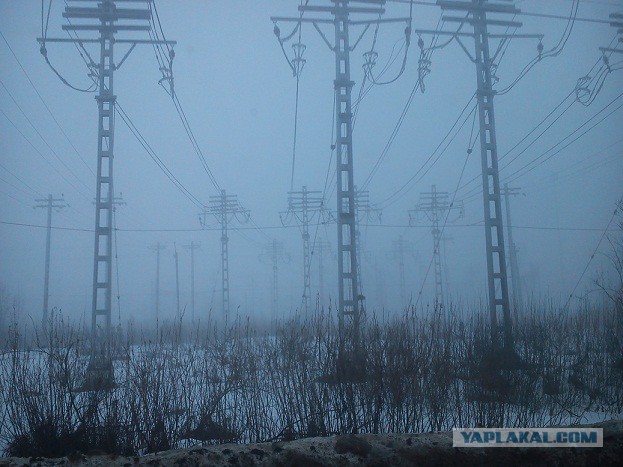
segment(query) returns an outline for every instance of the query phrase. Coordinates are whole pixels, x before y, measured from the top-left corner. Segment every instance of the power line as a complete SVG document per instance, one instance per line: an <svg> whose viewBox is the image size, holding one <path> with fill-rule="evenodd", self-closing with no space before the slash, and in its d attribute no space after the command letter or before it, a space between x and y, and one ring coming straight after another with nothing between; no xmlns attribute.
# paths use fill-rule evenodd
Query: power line
<svg viewBox="0 0 623 467"><path fill-rule="evenodd" d="M55 167L32 142L17 126L4 111L0 108L0 112L26 141L45 162L75 190L79 194L86 199L89 197L82 192L63 174Z"/></svg>
<svg viewBox="0 0 623 467"><path fill-rule="evenodd" d="M162 228L144 229L136 228L132 229L128 228L116 228L115 230L122 233L146 233L151 232L158 233L162 233L214 231L221 231L220 227L208 228L188 228L184 229L176 228ZM563 231L576 232L587 231L585 232L596 231L601 232L602 229L593 228L571 227L535 226L517 226L513 225L514 229L545 231ZM431 229L432 225L425 225L411 226L407 224L367 224L367 227L375 228L404 229L410 228ZM276 225L272 226L244 227L237 227L235 231L260 230L274 230L293 229L298 227L294 225L290 226ZM46 228L45 225L4 221L0 221L0 224L36 228ZM52 226L52 229L69 231L88 232L93 233L94 229L74 227L70 227ZM447 225L446 228L461 228L482 227L482 221L466 224L455 224ZM326 225L330 222L317 222L309 225L315 226ZM617 232L617 229L612 229L607 232Z"/></svg>
<svg viewBox="0 0 623 467"><path fill-rule="evenodd" d="M588 269L598 250L618 212L618 208L614 210L614 211L607 225L599 239L599 240L588 261L566 302L563 309L567 309L568 306L574 294Z"/></svg>
<svg viewBox="0 0 623 467"><path fill-rule="evenodd" d="M196 206L201 208L203 205L199 199L190 192L177 178L155 152L134 124L117 99L116 106L123 121L151 158L165 175L176 187L180 192Z"/></svg>
<svg viewBox="0 0 623 467"><path fill-rule="evenodd" d="M43 98L34 83L11 47L5 36L4 36L0 30L0 34L20 68L26 77L31 86L57 126L80 160L91 173L94 177L95 174L90 166L86 162L73 143L51 110L47 103Z"/></svg>
<svg viewBox="0 0 623 467"><path fill-rule="evenodd" d="M89 188L84 182L82 178L77 175L64 161L50 145L27 115L9 90L0 78L0 84L5 91L18 109L33 129L37 135L50 151L73 177L80 183L88 190Z"/></svg>

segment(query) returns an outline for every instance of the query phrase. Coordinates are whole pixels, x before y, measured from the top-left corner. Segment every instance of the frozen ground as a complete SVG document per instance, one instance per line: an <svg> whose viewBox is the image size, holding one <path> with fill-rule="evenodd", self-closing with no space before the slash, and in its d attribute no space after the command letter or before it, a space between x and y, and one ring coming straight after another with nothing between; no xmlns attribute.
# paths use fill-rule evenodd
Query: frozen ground
<svg viewBox="0 0 623 467"><path fill-rule="evenodd" d="M587 426L604 427L604 448L538 448L456 449L452 447L452 437L450 432L418 434L346 435L323 438L309 438L292 441L257 444L226 444L194 447L136 457L78 454L60 459L24 458L10 458L0 460L0 466L60 466L64 465L115 466L147 465L154 466L197 466L201 465L218 466L294 466L298 467L329 466L405 466L422 465L426 466L465 465L481 466L486 465L506 466L515 465L620 465L623 458L623 420L614 420Z"/></svg>

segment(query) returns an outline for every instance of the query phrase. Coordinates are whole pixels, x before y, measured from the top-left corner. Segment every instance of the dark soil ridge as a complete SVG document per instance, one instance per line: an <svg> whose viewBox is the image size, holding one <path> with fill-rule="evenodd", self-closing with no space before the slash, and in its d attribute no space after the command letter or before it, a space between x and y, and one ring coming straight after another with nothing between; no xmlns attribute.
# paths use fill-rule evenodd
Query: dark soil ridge
<svg viewBox="0 0 623 467"><path fill-rule="evenodd" d="M285 466L307 467L334 466L445 466L449 465L478 466L546 465L550 467L576 465L598 466L603 465L623 465L623 420L612 420L606 422L576 427L599 427L604 429L604 448L452 448L452 432L413 434L377 434L343 435L321 438L308 438L291 441L255 444L230 444L199 446L178 450L174 450L137 457L128 457L109 455L88 455L81 454L55 459L31 458L10 458L0 459L0 466L128 466L140 465L153 466Z"/></svg>

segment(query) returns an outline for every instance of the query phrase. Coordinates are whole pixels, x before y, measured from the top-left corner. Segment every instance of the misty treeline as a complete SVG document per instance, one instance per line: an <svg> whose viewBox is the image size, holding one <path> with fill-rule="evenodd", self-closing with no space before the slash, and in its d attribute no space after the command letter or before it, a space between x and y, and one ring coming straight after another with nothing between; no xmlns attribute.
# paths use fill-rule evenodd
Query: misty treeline
<svg viewBox="0 0 623 467"><path fill-rule="evenodd" d="M365 372L347 382L335 377L338 344L334 311L318 309L311 317L278 323L273 331L260 330L248 320L238 318L227 330L189 325L181 320L162 326L157 333L145 337L131 327L115 335L115 389L108 391L80 392L88 361L88 336L57 314L46 331L27 338L26 327L10 324L0 359L0 440L7 455L36 456L61 456L76 452L99 451L131 455L204 443L272 441L343 433L424 432L471 426L525 427L581 422L589 411L619 417L623 408L623 312L612 302L591 304L587 301L571 311L548 303L534 303L515 317L515 348L520 359L505 363L491 347L486 313L474 313L456 308L419 313L410 308L400 318L388 319L369 314L362 326L362 356L365 360Z"/></svg>

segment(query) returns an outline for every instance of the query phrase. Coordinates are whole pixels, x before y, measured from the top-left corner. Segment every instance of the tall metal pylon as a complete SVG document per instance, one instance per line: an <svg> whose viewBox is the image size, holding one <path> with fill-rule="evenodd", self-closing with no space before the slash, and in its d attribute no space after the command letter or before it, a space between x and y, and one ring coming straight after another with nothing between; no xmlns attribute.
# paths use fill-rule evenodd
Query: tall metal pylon
<svg viewBox="0 0 623 467"><path fill-rule="evenodd" d="M410 21L406 18L388 19L379 19L385 12L384 6L385 0L332 0L329 6L301 5L297 8L302 15L297 18L271 17L279 40L278 22L296 22L300 28L302 23L311 23L335 56L335 78L334 83L335 105L337 184L336 199L337 203L338 305L338 318L340 341L339 355L344 355L344 351L354 355L360 355L360 325L364 299L359 289L356 242L355 202L352 125L353 121L351 92L354 83L351 79L350 55L359 41L351 45L349 32L351 26L367 26L383 22ZM330 42L319 26L324 24L332 25L334 29L334 43ZM351 14L373 15L379 18L374 20L351 20ZM308 13L328 13L331 18L303 18L303 14ZM370 6L351 6L351 3L364 3Z"/></svg>
<svg viewBox="0 0 623 467"><path fill-rule="evenodd" d="M509 298L503 225L498 163L498 156L494 109L494 97L496 93L493 87L496 78L494 74L496 67L495 61L503 47L499 47L495 53L491 54L489 40L492 37L505 41L515 38L535 38L542 39L542 35L518 34L514 31L510 34L491 34L488 29L489 25L511 28L521 28L522 22L488 18L487 14L516 16L522 12L512 4L494 2L487 0L458 1L450 0L436 0L443 11L457 11L463 16L457 17L442 16L442 21L468 24L473 27L473 33L448 33L454 36L470 59L476 65L478 110L479 114L479 137L481 149L481 158L487 265L488 298L491 324L491 338L494 346L499 346L498 315L501 315L503 324L503 346L510 351L514 348ZM475 56L471 55L460 39L465 36L473 38L475 43Z"/></svg>
<svg viewBox="0 0 623 467"><path fill-rule="evenodd" d="M46 199L35 199L35 202L40 203L46 203L33 206L34 209L41 208L47 209L46 249L45 258L45 267L44 286L43 303L42 324L44 329L47 328L48 323L49 301L49 278L50 260L51 238L52 216L52 210L54 209L58 212L62 209L69 206L65 202L64 197L59 198L55 198L50 193Z"/></svg>
<svg viewBox="0 0 623 467"><path fill-rule="evenodd" d="M306 186L303 186L301 191L290 191L288 194L288 210L284 213L280 213L281 223L286 226L293 218L300 227L303 241L303 292L302 299L304 314L308 315L311 302L311 285L310 272L311 266L310 245L309 224L316 215L320 216L324 209L324 202L320 191L309 191Z"/></svg>
<svg viewBox="0 0 623 467"><path fill-rule="evenodd" d="M185 249L190 251L191 263L191 314L191 321L194 322L196 318L195 299L195 251L201 248L201 245L191 240L191 244L181 246Z"/></svg>
<svg viewBox="0 0 623 467"><path fill-rule="evenodd" d="M228 234L228 228L229 224L234 218L241 222L247 222L249 218L250 214L249 210L242 207L239 203L236 195L227 195L225 189L221 189L220 195L214 196L210 196L209 205L204 207L203 211L200 215L200 220L203 227L207 226L207 216L212 214L221 226L221 261L222 283L222 303L225 327L228 325L228 321L230 309L229 261L228 246L229 239Z"/></svg>
<svg viewBox="0 0 623 467"><path fill-rule="evenodd" d="M180 318L180 300L179 277L179 270L178 253L176 244L174 241L174 255L173 253L175 265L176 288L176 320Z"/></svg>
<svg viewBox="0 0 623 467"><path fill-rule="evenodd" d="M506 227L508 236L509 254L509 263L511 275L511 283L513 303L513 307L516 315L521 310L522 306L522 299L521 280L519 270L517 257L518 249L514 243L511 218L510 203L510 197L522 195L520 187L510 188L506 182L502 188L502 193L505 199Z"/></svg>
<svg viewBox="0 0 623 467"><path fill-rule="evenodd" d="M318 259L318 300L322 308L325 297L324 263L324 257L331 253L331 247L330 243L324 240L320 239L315 242L315 245L311 255L316 255Z"/></svg>
<svg viewBox="0 0 623 467"><path fill-rule="evenodd" d="M66 6L63 17L76 20L93 20L93 23L63 25L61 29L76 33L94 31L100 33L98 38L37 38L41 45L40 50L47 62L47 52L46 43L57 42L68 42L80 47L92 43L99 44L100 51L99 64L89 63L90 70L97 78L98 128L94 258L93 279L91 334L92 344L90 361L83 389L88 390L110 388L115 382L110 349L111 329L112 255L113 229L113 165L115 97L113 84L114 73L130 54L137 44L163 45L175 46L175 41L142 40L136 39L120 39L115 36L120 32L139 31L151 32L151 10L143 8L118 8L116 0L101 0L93 7L80 7ZM129 44L129 49L119 63L114 62L114 45ZM124 5L131 2L123 1Z"/></svg>
<svg viewBox="0 0 623 467"><path fill-rule="evenodd" d="M442 214L450 214L451 211L459 211L458 217L462 217L463 213L463 208L462 204L454 205L449 201L449 192L438 192L435 184L433 184L430 192L422 192L420 195L420 201L413 210L409 211L409 221L411 226L418 221L418 214L423 213L432 224L433 250L434 273L435 287L435 302L438 307L443 308L445 303L443 283L441 252L440 254L442 232L439 228L439 224Z"/></svg>
<svg viewBox="0 0 623 467"><path fill-rule="evenodd" d="M155 306L156 322L158 322L160 315L160 252L166 249L166 245L164 245L157 241L157 244L153 246L149 247L149 249L156 252L156 275Z"/></svg>
<svg viewBox="0 0 623 467"><path fill-rule="evenodd" d="M408 254L412 255L416 253L412 245L404 240L403 236L399 236L398 239L392 242L393 249L392 250L392 256L399 261L399 270L400 290L401 306L407 306L408 304L406 293L405 261L405 255Z"/></svg>
<svg viewBox="0 0 623 467"><path fill-rule="evenodd" d="M260 260L269 260L272 266L272 279L271 283L272 287L272 311L275 316L278 316L279 307L278 268L279 263L289 261L289 255L286 254L284 248L283 243L273 239L273 241L265 247L264 251L260 256Z"/></svg>
<svg viewBox="0 0 623 467"><path fill-rule="evenodd" d="M363 283L362 266L364 259L364 255L363 246L361 238L361 225L362 221L369 222L372 218L381 223L382 215L382 210L378 208L373 208L370 202L369 191L367 190L358 190L356 185L355 188L355 221L356 229L355 234L356 240L357 256L358 260L357 264L359 268L357 273L359 280L359 289L363 292Z"/></svg>

